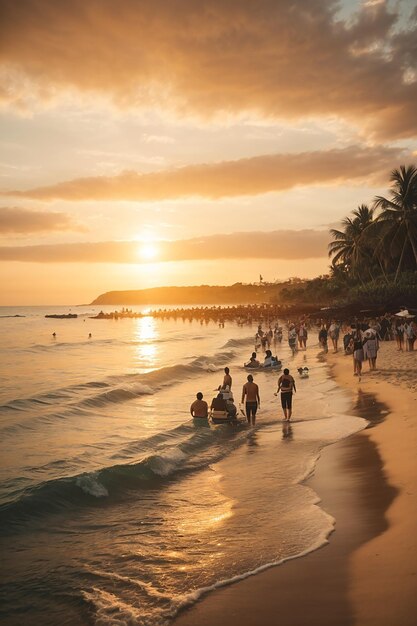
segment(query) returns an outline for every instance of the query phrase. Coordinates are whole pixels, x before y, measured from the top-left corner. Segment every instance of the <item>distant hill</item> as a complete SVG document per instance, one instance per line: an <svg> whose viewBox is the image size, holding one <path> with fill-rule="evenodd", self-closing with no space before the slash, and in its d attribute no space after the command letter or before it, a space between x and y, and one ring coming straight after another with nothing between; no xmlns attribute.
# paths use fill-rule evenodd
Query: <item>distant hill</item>
<svg viewBox="0 0 417 626"><path fill-rule="evenodd" d="M202 304L241 304L268 303L272 297L276 299L281 289L286 286L286 283L278 284L247 285L239 283L229 286L210 286L206 285L183 287L162 287L140 290L118 291L111 291L100 295L90 304L95 305L140 305L159 304L163 305Z"/></svg>

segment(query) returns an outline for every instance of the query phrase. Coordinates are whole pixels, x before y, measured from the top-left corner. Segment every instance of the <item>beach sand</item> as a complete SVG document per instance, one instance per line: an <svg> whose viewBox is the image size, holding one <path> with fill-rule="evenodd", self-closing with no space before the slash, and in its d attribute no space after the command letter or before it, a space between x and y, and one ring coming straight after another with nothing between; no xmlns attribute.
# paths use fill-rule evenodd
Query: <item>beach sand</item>
<svg viewBox="0 0 417 626"><path fill-rule="evenodd" d="M417 480L416 429L417 411L417 353L398 353L393 342L382 343L377 362L378 371L369 374L366 363L361 381L354 377L351 358L340 353L326 356L336 380L351 392L353 413L367 418L371 423L369 428L324 449L313 476L308 482L322 500L320 506L336 519L336 525L327 545L319 550L212 593L176 618L175 626L204 626L278 624L285 626L319 625L324 626L415 626L417 613L417 538L416 527L417 511L415 491Z"/></svg>

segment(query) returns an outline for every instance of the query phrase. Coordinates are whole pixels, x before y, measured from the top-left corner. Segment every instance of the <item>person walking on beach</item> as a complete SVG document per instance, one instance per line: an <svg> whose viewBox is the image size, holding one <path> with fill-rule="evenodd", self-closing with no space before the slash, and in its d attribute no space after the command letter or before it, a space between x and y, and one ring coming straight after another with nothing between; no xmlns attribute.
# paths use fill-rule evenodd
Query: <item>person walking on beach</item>
<svg viewBox="0 0 417 626"><path fill-rule="evenodd" d="M364 354L364 358L369 360L369 370L375 370L376 368L377 353L379 348L379 344L378 339L376 333L371 329L367 329L364 334L363 344Z"/></svg>
<svg viewBox="0 0 417 626"><path fill-rule="evenodd" d="M397 320L395 324L395 337L397 345L398 350L401 351L403 350L404 340L404 326L402 322L398 320Z"/></svg>
<svg viewBox="0 0 417 626"><path fill-rule="evenodd" d="M200 391L196 395L196 400L191 404L190 408L190 412L193 418L206 418L207 420L208 414L208 406L207 402L203 400L203 395Z"/></svg>
<svg viewBox="0 0 417 626"><path fill-rule="evenodd" d="M320 345L323 349L323 350L326 354L328 351L328 332L325 325L323 324L319 332L318 336Z"/></svg>
<svg viewBox="0 0 417 626"><path fill-rule="evenodd" d="M361 377L362 365L364 358L364 354L362 338L362 334L359 327L355 328L351 341L353 353L353 358L354 376Z"/></svg>
<svg viewBox="0 0 417 626"><path fill-rule="evenodd" d="M246 403L245 405L247 421L253 426L255 425L256 417L257 410L260 405L260 401L259 388L257 384L253 382L253 377L250 373L247 377L247 383L243 386L242 393L242 397L241 402L244 403L246 396Z"/></svg>
<svg viewBox="0 0 417 626"><path fill-rule="evenodd" d="M334 350L334 354L338 352L338 341L339 337L340 327L336 321L332 319L332 322L329 328L328 334L329 334L332 341L333 346Z"/></svg>
<svg viewBox="0 0 417 626"><path fill-rule="evenodd" d="M281 392L281 405L283 410L284 416L284 421L288 421L291 419L292 411L292 400L293 392L296 393L296 387L294 378L289 374L289 369L285 368L283 374L279 377L278 382L278 387L277 391L275 395Z"/></svg>

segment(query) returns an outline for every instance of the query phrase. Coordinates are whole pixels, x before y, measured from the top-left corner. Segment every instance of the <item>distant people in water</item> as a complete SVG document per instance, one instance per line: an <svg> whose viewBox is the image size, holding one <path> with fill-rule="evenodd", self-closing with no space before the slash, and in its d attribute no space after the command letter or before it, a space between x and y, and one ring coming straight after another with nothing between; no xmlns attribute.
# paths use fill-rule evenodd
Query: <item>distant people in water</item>
<svg viewBox="0 0 417 626"><path fill-rule="evenodd" d="M92 337L92 333L89 333L88 338L91 339Z"/></svg>
<svg viewBox="0 0 417 626"><path fill-rule="evenodd" d="M260 405L260 401L259 388L257 384L253 382L253 377L250 373L247 377L247 383L243 386L242 393L242 398L241 400L242 404L245 402L246 415L248 423L254 426L255 424L257 411Z"/></svg>
<svg viewBox="0 0 417 626"><path fill-rule="evenodd" d="M297 332L300 350L306 350L306 344L308 336L308 332L306 327L304 323L301 323L299 327Z"/></svg>
<svg viewBox="0 0 417 626"><path fill-rule="evenodd" d="M56 338L56 334L54 331L52 334L53 338Z"/></svg>
<svg viewBox="0 0 417 626"><path fill-rule="evenodd" d="M282 341L282 335L283 337L282 329L283 328L276 325L274 329L274 342L277 342L277 340L280 344Z"/></svg>
<svg viewBox="0 0 417 626"><path fill-rule="evenodd" d="M294 356L297 350L297 334L294 325L289 326L288 337L288 341L289 347L292 352L293 356Z"/></svg>
<svg viewBox="0 0 417 626"><path fill-rule="evenodd" d="M253 352L248 362L244 364L245 367L250 368L258 368L260 367L260 363L258 359L257 361L257 353L255 352Z"/></svg>
<svg viewBox="0 0 417 626"><path fill-rule="evenodd" d="M262 366L262 367L267 368L272 367L276 368L280 366L281 362L279 360L277 356L273 356L271 350L267 350L265 356L264 362Z"/></svg>
<svg viewBox="0 0 417 626"><path fill-rule="evenodd" d="M281 391L281 405L283 410L284 416L284 421L288 421L291 419L292 411L292 402L293 392L296 393L296 387L294 378L291 376L288 368L285 368L283 374L279 377L278 382L278 386L277 391L275 395L278 395Z"/></svg>
<svg viewBox="0 0 417 626"><path fill-rule="evenodd" d="M190 408L190 412L193 418L208 418L208 406L207 402L203 400L203 395L200 391L196 395L196 400L191 404Z"/></svg>

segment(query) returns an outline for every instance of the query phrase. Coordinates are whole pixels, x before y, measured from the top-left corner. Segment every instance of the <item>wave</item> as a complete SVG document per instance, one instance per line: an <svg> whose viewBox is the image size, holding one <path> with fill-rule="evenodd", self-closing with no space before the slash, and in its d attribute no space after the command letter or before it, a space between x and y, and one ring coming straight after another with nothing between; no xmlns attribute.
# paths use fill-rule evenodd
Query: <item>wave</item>
<svg viewBox="0 0 417 626"><path fill-rule="evenodd" d="M48 344L33 344L24 348L18 349L18 351L26 353L37 353L71 349L87 346L94 346L94 348L111 345L112 347L123 346L138 346L154 344L175 343L185 340L199 341L204 339L204 336L197 336L190 338L187 336L181 336L142 340L126 340L114 338L99 339L95 339L93 334L91 338L80 341L67 342L53 341Z"/></svg>
<svg viewBox="0 0 417 626"><path fill-rule="evenodd" d="M223 349L227 348L242 347L249 344L249 343L253 343L253 336L248 336L248 337L236 339L229 339L226 343L222 348Z"/></svg>
<svg viewBox="0 0 417 626"><path fill-rule="evenodd" d="M14 399L0 406L0 414L9 411L18 411L27 412L40 406L45 409L49 406L54 412L58 401L67 409L84 408L92 409L136 399L143 395L150 395L165 387L172 385L205 372L217 372L234 357L234 352L230 350L220 352L212 356L202 355L195 358L189 363L163 367L146 373L138 374L127 374L120 376L114 376L104 381L93 381L55 390L29 398ZM98 388L103 388L107 390L102 393L78 399L74 399L78 392ZM15 423L0 430L1 434L13 433L20 428L28 428L27 423Z"/></svg>
<svg viewBox="0 0 417 626"><path fill-rule="evenodd" d="M328 543L328 539L335 526L335 519L324 511L327 522L320 535L313 544L296 554L267 562L253 569L237 573L233 576L215 581L211 584L179 594L170 596L166 593L155 588L152 584L124 576L102 571L92 570L90 573L100 578L108 578L118 580L132 587L137 587L148 596L156 601L161 600L156 604L150 605L147 609L132 604L132 600L123 599L114 592L110 592L95 586L90 589L81 592L84 599L94 610L97 621L104 626L122 626L126 624L134 624L138 626L166 626L183 611L197 602L203 597L214 591L259 574L274 567L280 566L289 561L303 557L321 548Z"/></svg>
<svg viewBox="0 0 417 626"><path fill-rule="evenodd" d="M191 422L177 427L168 433L156 435L141 443L137 442L138 448L142 447L142 457L133 462L115 464L90 472L48 480L33 487L26 487L13 493L12 499L0 506L0 526L4 532L14 532L22 525L47 515L72 510L76 507L93 506L98 502L105 500L111 503L131 497L133 492L143 489L160 487L169 476L172 480L173 475L196 471L218 461L248 438L248 429L243 426L231 430L224 426L213 429L195 429ZM122 450L120 454L126 454L126 450Z"/></svg>

